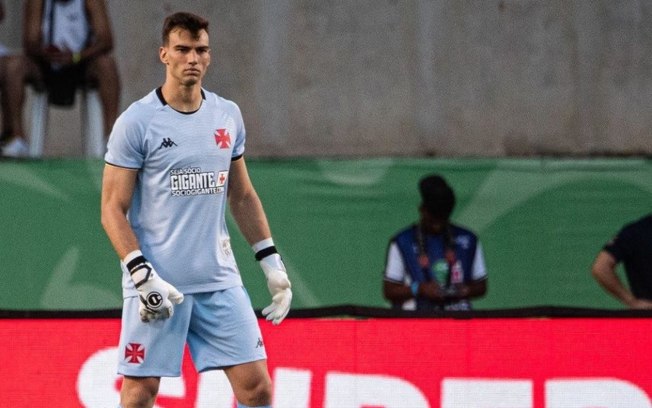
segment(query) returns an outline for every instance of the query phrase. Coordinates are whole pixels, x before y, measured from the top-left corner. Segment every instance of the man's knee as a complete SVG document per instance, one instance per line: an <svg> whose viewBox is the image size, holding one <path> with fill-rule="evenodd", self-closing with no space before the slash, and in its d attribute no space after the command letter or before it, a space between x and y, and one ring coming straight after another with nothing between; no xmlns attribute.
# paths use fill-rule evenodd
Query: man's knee
<svg viewBox="0 0 652 408"><path fill-rule="evenodd" d="M272 390L271 383L261 383L256 387L252 389L248 390L239 402L251 407L263 406L270 405L272 398Z"/></svg>
<svg viewBox="0 0 652 408"><path fill-rule="evenodd" d="M121 393L121 406L124 408L149 408L153 407L158 392L159 382L160 382L158 378L151 377L147 378L133 377L124 377Z"/></svg>
<svg viewBox="0 0 652 408"><path fill-rule="evenodd" d="M37 91L44 91L45 89L44 77L39 66L34 63L30 58L22 55L12 55L5 58L5 80L7 84L11 83L18 86L14 87L9 85L8 89L21 89L25 83L32 85Z"/></svg>
<svg viewBox="0 0 652 408"><path fill-rule="evenodd" d="M245 384L236 392L236 399L242 404L253 407L270 405L272 398L272 386L271 379L267 376L262 376L256 381L252 381Z"/></svg>
<svg viewBox="0 0 652 408"><path fill-rule="evenodd" d="M30 78L31 76L35 76L35 70L30 59L22 55L12 55L5 58L7 80L22 81Z"/></svg>

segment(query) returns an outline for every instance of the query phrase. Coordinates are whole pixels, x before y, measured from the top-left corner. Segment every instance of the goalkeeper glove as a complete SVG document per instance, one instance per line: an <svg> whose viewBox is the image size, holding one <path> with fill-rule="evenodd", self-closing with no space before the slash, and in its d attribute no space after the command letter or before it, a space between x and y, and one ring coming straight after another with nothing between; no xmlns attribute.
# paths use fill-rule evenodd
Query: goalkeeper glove
<svg viewBox="0 0 652 408"><path fill-rule="evenodd" d="M290 309L292 297L291 285L284 265L280 256L273 245L257 252L256 257L265 275L269 291L272 296L272 303L262 310L262 314L275 325L280 324L287 315Z"/></svg>
<svg viewBox="0 0 652 408"><path fill-rule="evenodd" d="M140 301L139 310L141 321L146 322L159 319L164 319L172 317L174 311L173 304L180 304L183 300L184 296L173 286L158 276L151 265L142 254L139 249L128 254L123 261L130 273L135 286L139 293L139 297Z"/></svg>

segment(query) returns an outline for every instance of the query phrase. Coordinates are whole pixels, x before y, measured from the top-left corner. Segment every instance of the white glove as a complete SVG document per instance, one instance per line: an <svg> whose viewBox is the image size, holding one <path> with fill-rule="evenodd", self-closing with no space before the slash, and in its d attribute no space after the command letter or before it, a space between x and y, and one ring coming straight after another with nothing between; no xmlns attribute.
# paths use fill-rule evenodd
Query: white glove
<svg viewBox="0 0 652 408"><path fill-rule="evenodd" d="M261 267L266 277L269 291L272 296L272 303L263 309L262 313L268 321L272 321L274 325L280 324L287 315L290 309L292 297L291 285L284 265L278 253L274 253L265 257L259 261Z"/></svg>
<svg viewBox="0 0 652 408"><path fill-rule="evenodd" d="M151 265L145 258L140 250L136 250L127 255L123 261L130 273L135 286L139 293L139 297L140 301L139 310L141 321L146 322L153 320L171 318L174 312L173 304L179 304L183 301L184 297L176 288L158 276Z"/></svg>

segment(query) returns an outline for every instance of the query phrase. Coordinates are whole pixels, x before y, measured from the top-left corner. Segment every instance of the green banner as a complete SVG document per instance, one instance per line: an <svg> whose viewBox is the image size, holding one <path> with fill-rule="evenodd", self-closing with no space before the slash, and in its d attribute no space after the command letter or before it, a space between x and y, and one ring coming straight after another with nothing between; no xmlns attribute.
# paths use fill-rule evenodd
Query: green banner
<svg viewBox="0 0 652 408"><path fill-rule="evenodd" d="M652 211L652 165L649 160L623 159L560 160L556 159L433 159L381 158L360 160L285 159L281 160L248 159L249 171L266 209L277 245L283 256L293 284L295 308L348 304L387 306L380 291L388 237L416 219L419 200L416 184L421 176L434 171L445 176L454 188L459 200L452 219L477 231L484 248L489 278L488 295L475 303L477 309L513 308L545 305L602 308L622 307L599 288L589 273L592 260L605 242L625 223ZM0 309L91 310L121 307L120 272L117 258L100 225L100 191L103 162L93 160L0 161L0 269L3 281L0 291ZM246 285L256 308L265 307L270 300L261 271L233 222L229 219L234 249Z"/></svg>

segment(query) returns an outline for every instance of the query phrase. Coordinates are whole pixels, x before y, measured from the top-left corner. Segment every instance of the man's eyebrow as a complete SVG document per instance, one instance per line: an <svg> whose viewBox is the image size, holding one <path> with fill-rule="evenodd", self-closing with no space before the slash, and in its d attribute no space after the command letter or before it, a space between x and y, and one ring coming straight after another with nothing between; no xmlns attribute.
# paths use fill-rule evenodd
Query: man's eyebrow
<svg viewBox="0 0 652 408"><path fill-rule="evenodd" d="M176 49L190 49L194 48L200 50L206 50L210 49L210 46L200 45L202 46L195 46L182 44L178 44L173 47Z"/></svg>

